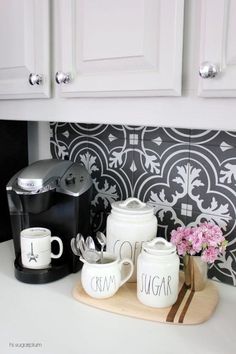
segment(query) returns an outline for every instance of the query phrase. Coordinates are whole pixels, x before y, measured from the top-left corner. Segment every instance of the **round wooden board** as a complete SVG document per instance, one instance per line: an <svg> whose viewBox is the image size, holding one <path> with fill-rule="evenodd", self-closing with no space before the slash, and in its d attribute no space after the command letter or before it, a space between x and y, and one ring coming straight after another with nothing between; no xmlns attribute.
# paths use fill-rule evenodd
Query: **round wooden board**
<svg viewBox="0 0 236 354"><path fill-rule="evenodd" d="M73 288L73 297L80 302L97 308L119 314L152 321L176 324L198 324L208 320L214 311L219 298L217 289L213 281L208 280L205 289L198 292L194 292L186 288L183 282L183 274L180 272L179 294L176 302L173 306L166 308L154 308L148 307L139 302L136 295L136 283L127 283L121 287L117 293L113 297L106 299L95 299L87 295L83 289L80 282Z"/></svg>

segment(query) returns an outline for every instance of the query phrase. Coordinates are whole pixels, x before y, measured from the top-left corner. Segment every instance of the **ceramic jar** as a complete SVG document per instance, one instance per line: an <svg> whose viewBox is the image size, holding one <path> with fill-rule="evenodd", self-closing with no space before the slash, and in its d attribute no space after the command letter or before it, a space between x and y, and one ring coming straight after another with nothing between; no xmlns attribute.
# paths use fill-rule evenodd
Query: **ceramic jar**
<svg viewBox="0 0 236 354"><path fill-rule="evenodd" d="M107 252L111 253L119 257L120 259L127 258L131 259L134 265L134 271L132 277L130 278L130 282L136 282L136 277L137 269L136 265L138 256L141 250L142 243L146 241L151 240L156 237L157 229L157 219L154 214L154 210L152 206L150 206L136 198L129 198L126 200L112 203L112 209L110 214L107 219L106 235L107 237Z"/></svg>
<svg viewBox="0 0 236 354"><path fill-rule="evenodd" d="M163 238L159 237L149 242L143 243L141 252L138 258L137 265L137 296L140 302L151 307L160 308L172 306L176 301L178 296L179 280L179 265L180 263L179 258L176 252L176 247L172 244Z"/></svg>

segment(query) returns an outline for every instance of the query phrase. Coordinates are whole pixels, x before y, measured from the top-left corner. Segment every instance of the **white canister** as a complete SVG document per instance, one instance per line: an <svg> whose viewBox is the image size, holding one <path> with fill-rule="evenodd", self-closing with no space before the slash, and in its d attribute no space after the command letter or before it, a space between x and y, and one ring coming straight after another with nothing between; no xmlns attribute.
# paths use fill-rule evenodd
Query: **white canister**
<svg viewBox="0 0 236 354"><path fill-rule="evenodd" d="M151 307L160 308L172 306L176 301L178 296L179 280L179 266L180 262L177 254L175 245L174 245L160 237L156 238L150 242L143 243L141 252L138 258L137 265L137 296L140 302Z"/></svg>
<svg viewBox="0 0 236 354"><path fill-rule="evenodd" d="M111 253L122 259L127 258L131 259L134 265L134 271L132 277L130 278L130 282L136 282L137 267L136 265L138 256L141 250L142 243L153 239L157 233L157 219L154 214L154 210L152 206L150 206L136 198L129 198L126 200L112 203L112 209L110 214L107 219L106 235L107 237L107 244L106 248L107 252Z"/></svg>

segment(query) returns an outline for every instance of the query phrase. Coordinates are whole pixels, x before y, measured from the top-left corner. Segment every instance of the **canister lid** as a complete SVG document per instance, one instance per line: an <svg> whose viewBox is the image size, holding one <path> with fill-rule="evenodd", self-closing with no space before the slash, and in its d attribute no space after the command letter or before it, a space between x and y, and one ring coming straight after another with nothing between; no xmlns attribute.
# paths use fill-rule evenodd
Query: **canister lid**
<svg viewBox="0 0 236 354"><path fill-rule="evenodd" d="M157 237L152 240L153 241L145 242L143 243L142 247L145 252L152 255L162 256L171 254L176 253L176 246L169 242L163 238L159 237Z"/></svg>
<svg viewBox="0 0 236 354"><path fill-rule="evenodd" d="M115 211L124 215L137 215L150 214L154 214L154 208L146 203L142 202L137 198L129 198L124 201L113 202L112 205L112 210Z"/></svg>

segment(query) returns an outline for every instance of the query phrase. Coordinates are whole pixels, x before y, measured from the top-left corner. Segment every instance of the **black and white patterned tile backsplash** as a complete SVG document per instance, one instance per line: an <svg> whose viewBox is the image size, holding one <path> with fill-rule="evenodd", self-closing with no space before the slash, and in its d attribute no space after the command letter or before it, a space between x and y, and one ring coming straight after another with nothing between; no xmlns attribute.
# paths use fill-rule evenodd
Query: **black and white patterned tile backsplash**
<svg viewBox="0 0 236 354"><path fill-rule="evenodd" d="M87 168L93 179L95 190L91 214L94 231L105 229L107 215L110 211L110 205L113 201L122 200L132 196L153 204L158 220L158 229L157 234L168 239L172 229L184 225L192 226L205 220L214 222L221 226L228 241L228 246L225 256L218 259L209 269L209 277L236 286L236 132L203 130L177 129L152 127L84 124L68 123L51 123L51 152L53 158L66 159L82 162Z"/></svg>

